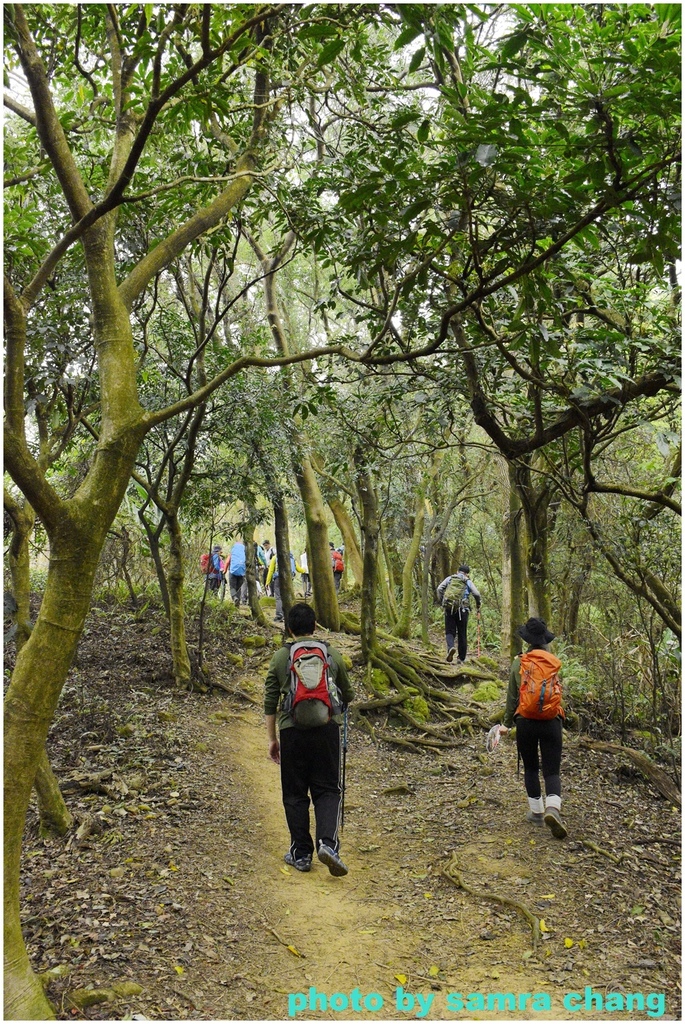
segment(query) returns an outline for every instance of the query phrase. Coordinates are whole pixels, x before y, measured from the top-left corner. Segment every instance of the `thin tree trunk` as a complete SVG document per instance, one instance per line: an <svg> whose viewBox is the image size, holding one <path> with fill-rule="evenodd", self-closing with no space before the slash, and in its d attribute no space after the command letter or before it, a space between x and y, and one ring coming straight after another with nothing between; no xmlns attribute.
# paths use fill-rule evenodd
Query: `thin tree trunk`
<svg viewBox="0 0 685 1024"><path fill-rule="evenodd" d="M506 469L502 476L509 495L508 506L503 518L502 541L503 562L502 571L502 615L501 634L502 652L510 662L521 650L521 641L516 629L526 619L525 586L524 522L520 499L515 484L515 468L505 463Z"/></svg>
<svg viewBox="0 0 685 1024"><path fill-rule="evenodd" d="M267 621L263 609L259 601L259 597L256 584L255 563L255 555L254 528L247 527L246 535L250 540L244 540L246 555L246 578L248 594L248 602L253 620L262 626L267 626Z"/></svg>
<svg viewBox="0 0 685 1024"><path fill-rule="evenodd" d="M328 535L328 525L326 521L325 507L314 471L309 459L302 459L296 470L297 481L303 503L307 532L308 561L317 621L331 631L340 631L340 613L334 581Z"/></svg>
<svg viewBox="0 0 685 1024"><path fill-rule="evenodd" d="M165 519L170 541L168 563L168 584L170 641L173 664L173 672L176 686L180 689L189 689L192 675L189 655L187 647L185 625L184 575L181 527L177 515L174 513Z"/></svg>
<svg viewBox="0 0 685 1024"><path fill-rule="evenodd" d="M377 578L379 543L379 529L378 504L371 476L360 451L354 455L357 466L357 486L362 504L363 566L360 621L361 625L361 646L363 658L367 662L376 645L376 612Z"/></svg>
<svg viewBox="0 0 685 1024"><path fill-rule="evenodd" d="M421 488L417 500L413 533L402 576L402 597L401 608L398 621L393 631L394 635L404 639L410 636L413 598L413 572L415 563L419 553L422 538L425 515L425 508L423 488Z"/></svg>
<svg viewBox="0 0 685 1024"><path fill-rule="evenodd" d="M363 577L363 568L362 553L360 549L353 523L342 501L337 496L327 500L333 514L336 523L342 535L345 547L345 561L346 569L350 568L356 582L361 585Z"/></svg>
<svg viewBox="0 0 685 1024"><path fill-rule="evenodd" d="M143 509L138 510L138 516L145 530L152 558L156 573L166 617L171 622L171 603L168 585L160 548L160 535L164 524L161 523L155 528L149 523Z"/></svg>
<svg viewBox="0 0 685 1024"><path fill-rule="evenodd" d="M278 562L277 563L279 584L284 619L287 623L288 614L295 601L295 597L291 573L289 533L287 511L283 494L279 493L273 501L276 549Z"/></svg>

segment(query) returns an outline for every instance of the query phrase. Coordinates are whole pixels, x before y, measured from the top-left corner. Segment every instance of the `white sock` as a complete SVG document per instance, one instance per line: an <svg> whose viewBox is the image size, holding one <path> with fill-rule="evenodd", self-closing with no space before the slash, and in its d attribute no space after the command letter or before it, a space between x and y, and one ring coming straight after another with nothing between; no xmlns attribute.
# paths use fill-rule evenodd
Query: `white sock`
<svg viewBox="0 0 685 1024"><path fill-rule="evenodd" d="M548 809L553 808L560 812L561 810L561 796L554 794L549 794L546 798L546 805Z"/></svg>
<svg viewBox="0 0 685 1024"><path fill-rule="evenodd" d="M528 799L529 807L532 812L538 814L542 814L545 809L544 801L542 797L537 798L533 798L529 796Z"/></svg>

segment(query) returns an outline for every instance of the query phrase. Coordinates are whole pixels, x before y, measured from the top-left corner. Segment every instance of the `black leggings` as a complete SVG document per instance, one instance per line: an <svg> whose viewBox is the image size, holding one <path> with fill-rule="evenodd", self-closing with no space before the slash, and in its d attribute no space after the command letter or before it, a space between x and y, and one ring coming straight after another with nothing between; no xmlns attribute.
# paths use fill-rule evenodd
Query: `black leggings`
<svg viewBox="0 0 685 1024"><path fill-rule="evenodd" d="M519 715L515 717L517 748L524 765L524 781L527 795L532 798L538 798L542 795L539 774L540 763L538 753L538 746L541 757L546 794L561 796L560 770L562 747L562 719L558 717L552 720L543 721L528 719Z"/></svg>

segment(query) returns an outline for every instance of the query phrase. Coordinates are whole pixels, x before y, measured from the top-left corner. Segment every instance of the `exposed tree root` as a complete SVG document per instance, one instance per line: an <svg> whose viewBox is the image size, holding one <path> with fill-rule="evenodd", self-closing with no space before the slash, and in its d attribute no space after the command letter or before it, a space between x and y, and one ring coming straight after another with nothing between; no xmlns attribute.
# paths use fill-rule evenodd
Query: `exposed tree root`
<svg viewBox="0 0 685 1024"><path fill-rule="evenodd" d="M601 741L594 741L582 738L579 745L584 748L603 752L620 754L626 757L649 779L663 796L677 807L681 807L681 792L670 777L650 760L643 752L618 744Z"/></svg>
<svg viewBox="0 0 685 1024"><path fill-rule="evenodd" d="M582 846L604 856L617 865L621 864L623 859L623 855L616 855L600 847L593 842L585 840L581 840Z"/></svg>
<svg viewBox="0 0 685 1024"><path fill-rule="evenodd" d="M525 905L511 898L495 894L475 891L464 883L461 873L456 853L453 852L449 861L442 869L442 874L467 893L477 898L491 900L516 909L527 921L531 928L533 948L536 951L540 940L540 922L538 917Z"/></svg>

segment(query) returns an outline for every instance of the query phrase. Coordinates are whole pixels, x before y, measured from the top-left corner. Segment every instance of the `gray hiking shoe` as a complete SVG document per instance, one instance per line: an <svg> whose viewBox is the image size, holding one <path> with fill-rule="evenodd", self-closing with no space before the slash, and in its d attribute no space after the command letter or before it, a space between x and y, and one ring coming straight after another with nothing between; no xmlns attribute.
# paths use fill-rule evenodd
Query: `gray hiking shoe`
<svg viewBox="0 0 685 1024"><path fill-rule="evenodd" d="M564 839L567 835L567 830L562 821L559 811L555 808L546 808L544 816L544 822L550 829L554 837L558 839Z"/></svg>
<svg viewBox="0 0 685 1024"><path fill-rule="evenodd" d="M318 852L318 857L320 861L328 867L329 871L333 876L342 877L348 873L348 868L342 861L338 853L326 845L321 843Z"/></svg>
<svg viewBox="0 0 685 1024"><path fill-rule="evenodd" d="M542 827L544 823L544 814L541 812L534 812L529 810L526 815L526 820L538 826Z"/></svg>
<svg viewBox="0 0 685 1024"><path fill-rule="evenodd" d="M292 867L301 872L308 872L311 870L312 860L312 856L308 855L295 859L292 853L289 850L284 856L284 860L287 865Z"/></svg>
<svg viewBox="0 0 685 1024"><path fill-rule="evenodd" d="M456 649L455 647L451 647L447 653L446 660L449 664L453 661L455 653L456 653Z"/></svg>

